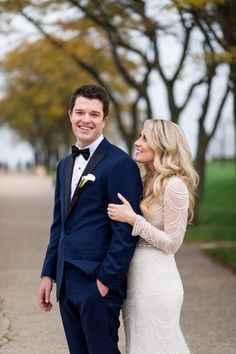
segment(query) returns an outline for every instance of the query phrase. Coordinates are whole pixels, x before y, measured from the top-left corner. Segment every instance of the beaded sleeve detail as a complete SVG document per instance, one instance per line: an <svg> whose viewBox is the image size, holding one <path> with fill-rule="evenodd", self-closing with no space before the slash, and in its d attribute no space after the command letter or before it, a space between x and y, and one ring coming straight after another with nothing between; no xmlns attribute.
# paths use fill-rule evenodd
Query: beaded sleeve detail
<svg viewBox="0 0 236 354"><path fill-rule="evenodd" d="M132 231L132 235L135 236L139 235L141 238L139 242L141 246L145 247L145 244L150 245L162 250L167 253L172 254L176 252L182 244L187 224L189 197L187 188L184 182L178 177L171 177L168 182L163 193L162 194L153 209L153 214L149 221L142 216L138 215Z"/></svg>

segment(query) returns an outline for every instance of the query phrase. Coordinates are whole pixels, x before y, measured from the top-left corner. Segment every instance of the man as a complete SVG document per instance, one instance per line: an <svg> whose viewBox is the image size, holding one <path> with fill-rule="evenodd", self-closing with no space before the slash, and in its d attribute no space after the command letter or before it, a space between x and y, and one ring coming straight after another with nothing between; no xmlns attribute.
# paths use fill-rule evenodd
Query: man
<svg viewBox="0 0 236 354"><path fill-rule="evenodd" d="M108 118L109 108L109 98L106 92L102 87L95 85L85 85L75 91L70 101L69 115L72 126L73 132L77 140L77 146L72 147L72 154L59 162L57 170L57 176L55 192L54 214L50 238L42 271L42 278L38 296L40 307L47 312L51 310L50 294L53 286L53 279L57 284L57 296L59 300L61 315L69 348L71 354L120 354L118 346L119 313L126 289L126 277L128 269L136 244L136 238L131 236L131 229L128 224L111 221L107 214L108 203L118 203L117 192L121 193L130 201L133 208L138 212L142 189L139 171L134 161L124 152L107 141L102 134Z"/></svg>

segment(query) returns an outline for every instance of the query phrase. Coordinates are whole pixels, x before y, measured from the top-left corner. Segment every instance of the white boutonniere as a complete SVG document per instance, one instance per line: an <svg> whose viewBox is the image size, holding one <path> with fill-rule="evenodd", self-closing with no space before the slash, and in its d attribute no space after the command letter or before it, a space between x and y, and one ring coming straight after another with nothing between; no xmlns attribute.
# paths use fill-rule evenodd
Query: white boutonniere
<svg viewBox="0 0 236 354"><path fill-rule="evenodd" d="M79 184L79 188L82 188L87 182L91 182L93 183L96 179L96 178L93 174L89 174L87 175L82 177L82 178Z"/></svg>

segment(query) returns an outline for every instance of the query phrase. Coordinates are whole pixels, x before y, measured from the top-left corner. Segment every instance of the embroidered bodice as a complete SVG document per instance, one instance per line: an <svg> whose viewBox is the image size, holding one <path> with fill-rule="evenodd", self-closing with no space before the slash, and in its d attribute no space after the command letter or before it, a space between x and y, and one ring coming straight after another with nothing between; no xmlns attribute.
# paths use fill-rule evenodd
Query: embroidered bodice
<svg viewBox="0 0 236 354"><path fill-rule="evenodd" d="M145 219L142 215L138 215L131 234L134 236L140 235L140 239L137 246L140 247L155 247L167 253L174 253L178 250L182 243L186 229L189 200L189 196L187 188L184 182L178 176L173 176L168 181L159 199L154 206L152 215L149 219Z"/></svg>

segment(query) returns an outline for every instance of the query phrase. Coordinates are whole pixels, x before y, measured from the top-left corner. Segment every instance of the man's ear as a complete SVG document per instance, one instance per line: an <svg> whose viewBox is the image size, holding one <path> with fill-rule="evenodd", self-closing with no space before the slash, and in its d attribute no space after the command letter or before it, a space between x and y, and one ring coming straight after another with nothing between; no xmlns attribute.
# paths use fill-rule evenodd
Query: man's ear
<svg viewBox="0 0 236 354"><path fill-rule="evenodd" d="M108 116L104 116L106 117L103 117L103 126L104 128L108 120Z"/></svg>
<svg viewBox="0 0 236 354"><path fill-rule="evenodd" d="M68 112L69 119L70 117L70 122L72 122L72 114L70 110Z"/></svg>

